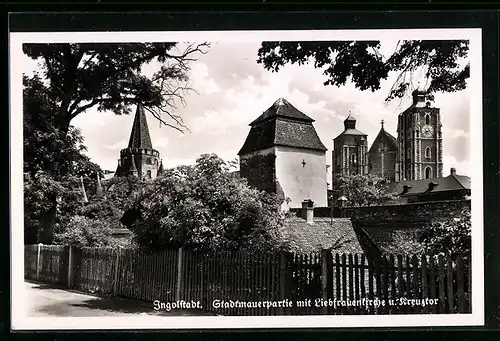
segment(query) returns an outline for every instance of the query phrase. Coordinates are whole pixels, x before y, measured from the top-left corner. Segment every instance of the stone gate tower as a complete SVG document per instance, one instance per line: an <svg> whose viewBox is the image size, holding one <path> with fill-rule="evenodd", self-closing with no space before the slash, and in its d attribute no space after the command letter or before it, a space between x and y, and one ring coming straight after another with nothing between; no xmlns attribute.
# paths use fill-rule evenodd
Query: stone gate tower
<svg viewBox="0 0 500 341"><path fill-rule="evenodd" d="M148 180L156 178L163 167L161 167L160 155L158 151L154 149L152 145L145 113L143 107L139 104L137 108L130 137L128 147L120 151L120 157L115 176L126 176L133 175L142 180Z"/></svg>

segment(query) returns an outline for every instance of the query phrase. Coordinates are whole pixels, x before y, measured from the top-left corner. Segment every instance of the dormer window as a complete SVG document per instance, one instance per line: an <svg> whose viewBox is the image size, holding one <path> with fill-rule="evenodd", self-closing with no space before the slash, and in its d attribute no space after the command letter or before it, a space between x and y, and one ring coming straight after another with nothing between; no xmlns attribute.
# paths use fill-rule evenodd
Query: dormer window
<svg viewBox="0 0 500 341"><path fill-rule="evenodd" d="M403 188L403 190L400 195L404 195L404 194L408 193L409 189L410 191L412 187L411 185L404 185Z"/></svg>
<svg viewBox="0 0 500 341"><path fill-rule="evenodd" d="M432 192L430 191L434 190L435 187L438 186L438 183L434 182L430 182L428 185L428 189L427 192Z"/></svg>

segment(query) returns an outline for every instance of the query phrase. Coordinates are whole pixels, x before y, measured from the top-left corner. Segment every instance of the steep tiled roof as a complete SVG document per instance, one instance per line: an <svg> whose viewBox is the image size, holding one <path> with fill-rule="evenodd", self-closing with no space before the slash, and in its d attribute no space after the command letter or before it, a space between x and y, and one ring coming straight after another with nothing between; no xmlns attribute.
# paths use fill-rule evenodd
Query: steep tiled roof
<svg viewBox="0 0 500 341"><path fill-rule="evenodd" d="M440 178L435 178L418 180L408 181L401 181L397 183L390 184L387 189L400 195L403 191L405 186L408 186L408 190L403 196L411 196L419 194L423 194L429 190L429 184L433 183L438 185L434 186L431 192L433 193L467 189L470 190L470 178L462 175L450 174L449 176Z"/></svg>
<svg viewBox="0 0 500 341"><path fill-rule="evenodd" d="M260 117L251 124L252 127L238 155L242 155L274 146L284 146L324 151L328 150L321 141L313 125L312 124L313 120L301 113L297 111L276 109L270 114L267 112L277 105L286 107L287 103L291 106L286 100L282 100L284 104L280 105L278 101Z"/></svg>
<svg viewBox="0 0 500 341"><path fill-rule="evenodd" d="M129 141L128 148L139 149L144 149L151 150L153 149L149 132L146 116L143 107L139 104L137 107L132 129Z"/></svg>
<svg viewBox="0 0 500 341"><path fill-rule="evenodd" d="M314 122L314 120L300 111L291 104L284 98L280 98L260 116L249 125L254 126L265 121L270 119L279 117L292 119L297 121L308 122Z"/></svg>
<svg viewBox="0 0 500 341"><path fill-rule="evenodd" d="M280 231L280 238L290 249L293 252L312 253L325 248L329 248L333 247L332 251L339 253L356 253L361 254L363 251L354 230L350 219L314 218L314 224L308 224L306 220L296 217L286 219L284 228Z"/></svg>
<svg viewBox="0 0 500 341"><path fill-rule="evenodd" d="M398 146L397 139L386 131L382 126L377 136L373 142L371 148L369 149L369 153L377 152L378 147L380 143L383 143L386 147L387 145L387 151L396 151L398 150Z"/></svg>

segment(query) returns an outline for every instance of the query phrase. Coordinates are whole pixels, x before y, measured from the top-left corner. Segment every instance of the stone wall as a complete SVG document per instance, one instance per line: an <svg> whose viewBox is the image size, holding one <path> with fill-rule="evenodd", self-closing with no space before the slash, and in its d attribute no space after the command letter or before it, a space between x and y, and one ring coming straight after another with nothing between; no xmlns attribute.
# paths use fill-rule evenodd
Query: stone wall
<svg viewBox="0 0 500 341"><path fill-rule="evenodd" d="M383 225L406 224L411 224L426 225L433 221L444 219L448 219L456 215L463 210L471 210L471 199L465 199L463 200L426 202L422 203L413 203L393 205L337 209L336 215L343 217L350 217L361 221L367 224L375 223L379 226Z"/></svg>
<svg viewBox="0 0 500 341"><path fill-rule="evenodd" d="M314 215L317 217L330 217L333 212L333 217L352 218L362 221L367 224L387 225L400 224L427 224L434 220L446 219L452 217L464 209L470 210L471 206L471 199L462 199L464 200L442 201L415 203L409 203L393 205L348 208L330 207L314 207ZM301 209L291 209L294 213L299 214Z"/></svg>

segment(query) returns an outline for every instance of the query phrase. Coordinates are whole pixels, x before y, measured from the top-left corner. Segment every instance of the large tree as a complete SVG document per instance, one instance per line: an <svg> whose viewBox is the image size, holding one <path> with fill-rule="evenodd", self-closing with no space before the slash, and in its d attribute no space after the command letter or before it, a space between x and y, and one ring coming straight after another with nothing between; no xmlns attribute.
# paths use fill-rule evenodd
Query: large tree
<svg viewBox="0 0 500 341"><path fill-rule="evenodd" d="M314 67L322 69L325 76L324 85L344 86L350 80L358 89L375 91L380 89L382 81L387 79L392 71L396 74L396 78L385 101L404 97L412 88L415 75L421 71L428 82L426 89L431 97L435 92L452 92L465 89L466 81L469 77L469 63L464 62L469 50L468 41L462 40L433 41L411 40L399 41L392 55L384 56L381 52L381 41L353 41L263 42L258 52L257 62L263 64L266 69L277 73L285 64L300 64L312 63Z"/></svg>
<svg viewBox="0 0 500 341"><path fill-rule="evenodd" d="M24 136L25 158L24 169L33 176L43 171L54 177L49 180L60 181L62 178L77 174L95 178L95 172L101 173L100 169L93 167L89 160L81 153L84 149L83 140L77 129L71 127L71 120L93 107L100 111L111 111L118 115L130 113L132 105L140 103L157 119L164 124L181 131L186 129L181 117L174 111L177 105L184 102L184 94L190 90L188 74L190 64L199 53L206 53L207 43L186 45L182 51L177 43L130 43L124 44L80 43L59 43L55 44L23 44L23 50L26 55L38 61L41 67L32 78L24 76L24 116L25 132ZM47 244L52 242L53 228L56 222L58 189L64 188L49 181L52 185L44 192L47 196L39 199L46 202L45 211L40 217L44 237L39 240ZM159 63L158 69L151 76L142 72L143 67L155 62ZM78 167L82 162L87 164L83 167Z"/></svg>
<svg viewBox="0 0 500 341"><path fill-rule="evenodd" d="M205 53L209 43L189 44L180 52L177 43L75 43L58 43L56 44L23 44L23 51L27 56L41 61L43 76L48 82L50 91L57 105L57 110L54 114L56 127L62 132L67 132L72 119L94 106L100 111L111 111L118 115L130 113L132 104L141 103L154 117L170 127L181 130L185 128L181 118L174 110L179 102L183 102L186 91L192 90L188 85L190 65L198 53ZM153 62L158 62L160 67L151 77L141 72L143 67Z"/></svg>

